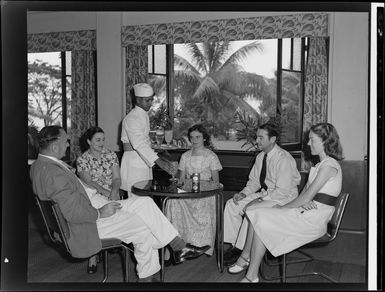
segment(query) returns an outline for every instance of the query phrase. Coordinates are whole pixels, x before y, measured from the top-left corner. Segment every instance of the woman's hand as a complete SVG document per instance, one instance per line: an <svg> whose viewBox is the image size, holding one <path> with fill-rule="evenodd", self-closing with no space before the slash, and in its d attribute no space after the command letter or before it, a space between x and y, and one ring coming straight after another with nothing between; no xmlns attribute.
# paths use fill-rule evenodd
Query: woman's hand
<svg viewBox="0 0 385 292"><path fill-rule="evenodd" d="M313 209L317 209L317 204L313 201L309 201L311 202L306 203L299 207L301 208L308 211L309 210Z"/></svg>

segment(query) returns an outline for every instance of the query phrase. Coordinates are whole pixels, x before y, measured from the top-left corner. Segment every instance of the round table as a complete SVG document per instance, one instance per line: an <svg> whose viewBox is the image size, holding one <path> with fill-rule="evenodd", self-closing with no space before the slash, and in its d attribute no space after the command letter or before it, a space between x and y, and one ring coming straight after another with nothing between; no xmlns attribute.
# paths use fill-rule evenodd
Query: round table
<svg viewBox="0 0 385 292"><path fill-rule="evenodd" d="M163 213L168 199L170 198L175 199L182 198L180 199L189 198L202 198L212 196L216 196L216 236L217 258L217 265L220 272L223 273L223 192L222 194L223 186L221 183L216 183L212 181L208 181L200 180L200 192L192 192L191 183L191 179L187 179L181 187L172 181L160 184L155 180L146 180L135 183L132 187L132 193L139 196L149 196L159 198L161 202L161 209ZM161 269L160 273L161 281L164 281L164 247L161 250Z"/></svg>

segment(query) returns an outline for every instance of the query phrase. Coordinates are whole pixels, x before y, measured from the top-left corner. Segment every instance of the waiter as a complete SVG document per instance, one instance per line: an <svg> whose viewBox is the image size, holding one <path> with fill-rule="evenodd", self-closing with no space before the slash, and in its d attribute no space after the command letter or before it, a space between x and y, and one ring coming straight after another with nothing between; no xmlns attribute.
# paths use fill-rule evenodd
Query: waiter
<svg viewBox="0 0 385 292"><path fill-rule="evenodd" d="M121 176L122 182L121 189L126 190L131 197L131 188L133 184L139 181L152 179L152 167L156 164L168 173L172 175L176 174L178 168L163 158L159 157L155 151L151 147L151 141L149 137L150 125L148 112L152 105L154 96L153 88L148 83L140 83L133 86L135 98L132 109L123 120L122 125L121 140L123 144L124 153L122 158L121 167Z"/></svg>

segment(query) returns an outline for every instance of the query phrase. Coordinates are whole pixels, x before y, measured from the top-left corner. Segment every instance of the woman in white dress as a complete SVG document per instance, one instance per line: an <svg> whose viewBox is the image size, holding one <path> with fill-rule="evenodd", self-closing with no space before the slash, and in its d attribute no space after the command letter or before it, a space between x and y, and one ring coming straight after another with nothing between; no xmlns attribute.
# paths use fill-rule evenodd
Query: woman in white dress
<svg viewBox="0 0 385 292"><path fill-rule="evenodd" d="M343 159L341 147L338 134L334 126L328 123L320 123L310 128L308 144L312 154L319 157L320 162L311 168L308 181L304 189L298 197L289 203L282 206L276 205L271 208L254 208L252 204L246 210L246 216L250 222L245 246L241 255L235 264L229 267L229 273L239 273L248 268L246 275L240 282L259 282L258 276L259 268L266 250L276 257L289 252L324 235L327 229L327 224L331 218L335 209L329 201L333 201L332 197L336 197L341 193L342 177L341 165L336 161Z"/></svg>
<svg viewBox="0 0 385 292"><path fill-rule="evenodd" d="M216 225L215 196L197 199L169 199L166 208L166 215L179 232L182 238L195 245L199 246L210 245L211 247L205 254L212 255L214 246ZM222 168L219 160L216 154L208 148L210 145L210 136L202 125L198 124L191 127L188 131L188 136L189 140L192 144L192 149L182 154L179 165L179 171L178 178L180 182L190 178L192 174L198 172L201 180L210 181L219 183L219 172Z"/></svg>

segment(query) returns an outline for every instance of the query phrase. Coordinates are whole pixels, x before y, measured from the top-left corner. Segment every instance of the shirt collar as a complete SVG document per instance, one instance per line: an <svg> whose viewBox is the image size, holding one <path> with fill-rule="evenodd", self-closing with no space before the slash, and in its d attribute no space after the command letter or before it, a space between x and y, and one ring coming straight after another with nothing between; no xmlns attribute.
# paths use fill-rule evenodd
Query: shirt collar
<svg viewBox="0 0 385 292"><path fill-rule="evenodd" d="M266 153L264 154L266 155L268 154L268 157L266 158L269 158L273 156L278 150L278 147L276 143L269 153Z"/></svg>

